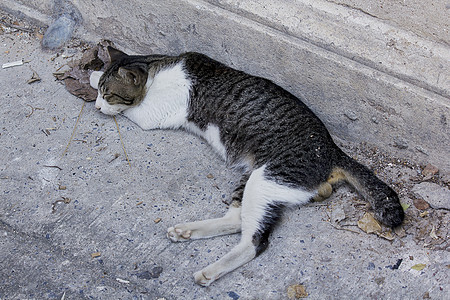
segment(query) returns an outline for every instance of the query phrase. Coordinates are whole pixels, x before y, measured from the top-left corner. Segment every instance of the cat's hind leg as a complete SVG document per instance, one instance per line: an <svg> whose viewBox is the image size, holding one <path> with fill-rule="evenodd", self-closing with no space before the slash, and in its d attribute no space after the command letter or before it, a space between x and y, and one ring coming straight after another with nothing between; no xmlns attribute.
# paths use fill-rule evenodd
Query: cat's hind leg
<svg viewBox="0 0 450 300"><path fill-rule="evenodd" d="M208 238L216 236L236 233L241 231L241 209L240 202L233 202L228 211L222 218L211 219L175 225L175 226L168 228L166 236L174 242L186 241L188 240L195 239Z"/></svg>
<svg viewBox="0 0 450 300"><path fill-rule="evenodd" d="M252 172L244 191L243 197L241 214L242 224L242 234L240 242L230 252L214 263L194 274L195 282L203 286L207 286L217 279L250 261L264 251L268 245L268 237L281 216L283 206L287 204L293 204L306 203L314 195L312 193L280 185L264 177L265 166Z"/></svg>
<svg viewBox="0 0 450 300"><path fill-rule="evenodd" d="M242 177L239 185L234 191L231 198L231 204L229 209L225 216L221 218L212 219L175 225L175 226L168 228L167 235L168 238L175 242L184 241L195 239L208 238L223 235L237 233L241 231L241 205L244 188L251 173L245 173Z"/></svg>

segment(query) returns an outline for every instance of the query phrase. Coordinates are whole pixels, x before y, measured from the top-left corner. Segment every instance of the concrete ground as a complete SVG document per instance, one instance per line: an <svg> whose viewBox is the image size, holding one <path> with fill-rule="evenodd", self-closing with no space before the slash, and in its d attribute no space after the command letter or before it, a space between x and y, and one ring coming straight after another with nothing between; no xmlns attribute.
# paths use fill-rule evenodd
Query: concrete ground
<svg viewBox="0 0 450 300"><path fill-rule="evenodd" d="M0 33L0 62L4 63L24 59L24 65L0 70L1 90L0 149L3 154L0 159L0 299L294 299L293 285L303 285L310 299L449 299L448 213L448 174L433 173L426 175L422 167L410 161L395 158L368 145L339 141L340 146L377 171L379 176L395 187L405 204L407 219L402 229L393 234L393 241L373 234L366 234L355 225L368 209L364 202L344 185L328 200L287 211L280 225L273 234L268 250L259 257L204 289L193 282L193 273L221 257L239 241L239 235L234 235L184 243L172 243L165 236L167 228L177 223L222 216L227 208L226 203L239 176L222 162L202 140L182 132L172 131L144 131L123 117L117 117L122 139L131 164L126 159L114 120L95 111L93 103L86 103L82 112L83 102L66 91L64 85L54 79L52 73L65 65L72 55L80 55L82 47L75 41L57 54L42 52L37 35L9 29ZM41 80L28 84L34 72ZM428 191L423 184L432 184Z"/></svg>

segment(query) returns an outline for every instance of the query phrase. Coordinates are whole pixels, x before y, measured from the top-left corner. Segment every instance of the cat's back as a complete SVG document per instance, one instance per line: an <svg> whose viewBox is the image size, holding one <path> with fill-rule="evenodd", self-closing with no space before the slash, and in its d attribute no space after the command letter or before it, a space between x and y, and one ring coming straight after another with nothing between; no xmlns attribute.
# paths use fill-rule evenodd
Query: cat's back
<svg viewBox="0 0 450 300"><path fill-rule="evenodd" d="M211 124L216 125L220 130L221 139L225 146L230 160L239 160L250 152L254 157L256 166L265 164L274 165L283 165L283 168L276 167L272 169L286 171L287 166L291 167L290 174L294 174L295 178L290 178L289 182L307 181L311 180L315 183L328 175L332 166L331 159L336 147L324 125L312 111L299 99L270 80L233 69L202 54L194 53L185 53L184 58L186 69L193 82L189 114L188 119L204 130ZM305 172L302 177L298 172Z"/></svg>

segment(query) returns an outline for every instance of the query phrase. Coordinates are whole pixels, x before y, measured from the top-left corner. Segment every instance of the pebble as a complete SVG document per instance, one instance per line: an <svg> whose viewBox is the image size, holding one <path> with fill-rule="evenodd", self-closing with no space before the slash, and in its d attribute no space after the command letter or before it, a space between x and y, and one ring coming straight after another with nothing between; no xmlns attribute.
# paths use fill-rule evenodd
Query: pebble
<svg viewBox="0 0 450 300"><path fill-rule="evenodd" d="M236 293L233 291L231 291L227 293L229 297L233 299L234 300L236 300L240 298L240 296Z"/></svg>
<svg viewBox="0 0 450 300"><path fill-rule="evenodd" d="M67 41L71 39L76 23L73 19L65 15L63 15L57 19L54 23L49 26L46 32L42 41L42 44L44 48L52 49L56 49L64 45Z"/></svg>
<svg viewBox="0 0 450 300"><path fill-rule="evenodd" d="M394 146L400 149L406 149L408 148L408 144L407 143L405 139L404 141L404 139L400 137L396 137L395 139L394 137Z"/></svg>
<svg viewBox="0 0 450 300"><path fill-rule="evenodd" d="M418 198L420 199L414 199L413 203L416 208L420 210L425 210L429 208L430 206L425 200Z"/></svg>
<svg viewBox="0 0 450 300"><path fill-rule="evenodd" d="M432 208L439 209L445 209L450 210L450 191L446 188L434 183L430 182L423 182L416 185L410 190L417 198L422 199L428 203Z"/></svg>
<svg viewBox="0 0 450 300"><path fill-rule="evenodd" d="M344 115L352 121L356 121L358 118L357 114L354 111L350 110L346 110L344 114Z"/></svg>
<svg viewBox="0 0 450 300"><path fill-rule="evenodd" d="M433 176L439 173L439 169L436 167L430 164L427 164L423 170L422 173L423 176Z"/></svg>
<svg viewBox="0 0 450 300"><path fill-rule="evenodd" d="M148 279L158 278L164 269L161 267L155 267L150 271L146 271L139 273L135 274L138 278L143 279L150 280Z"/></svg>

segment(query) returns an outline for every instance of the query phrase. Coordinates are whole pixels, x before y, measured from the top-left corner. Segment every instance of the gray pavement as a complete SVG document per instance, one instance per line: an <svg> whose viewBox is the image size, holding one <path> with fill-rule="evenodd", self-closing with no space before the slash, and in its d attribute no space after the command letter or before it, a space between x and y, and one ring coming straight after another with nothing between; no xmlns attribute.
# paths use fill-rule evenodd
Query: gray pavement
<svg viewBox="0 0 450 300"><path fill-rule="evenodd" d="M84 102L66 91L64 86L55 80L52 73L68 62L67 56L80 54L79 48L66 48L61 56L42 51L37 38L24 32L0 33L0 63L25 59L25 65L0 70L0 150L2 154L0 160L0 299L288 299L288 287L302 283L311 299L448 299L449 288L448 269L450 263L447 249L432 249L408 232L390 242L373 234L368 235L355 226L357 219L368 209L349 188L342 187L326 202L289 210L272 236L268 250L256 259L206 288L194 284L192 274L222 256L238 242L239 235L182 243L172 243L165 236L167 228L177 223L222 216L228 207L222 202L228 200L239 175L225 165L202 140L182 132L172 131L144 131L123 117L117 118L131 167L125 157L114 120L97 112L92 103L86 103L70 145L69 141ZM351 220L347 228L336 224L334 216ZM39 75L41 81L27 84L34 71ZM438 238L447 239L447 234L441 230L436 232ZM423 270L412 269L419 264L425 264ZM409 213L411 222L416 211Z"/></svg>

